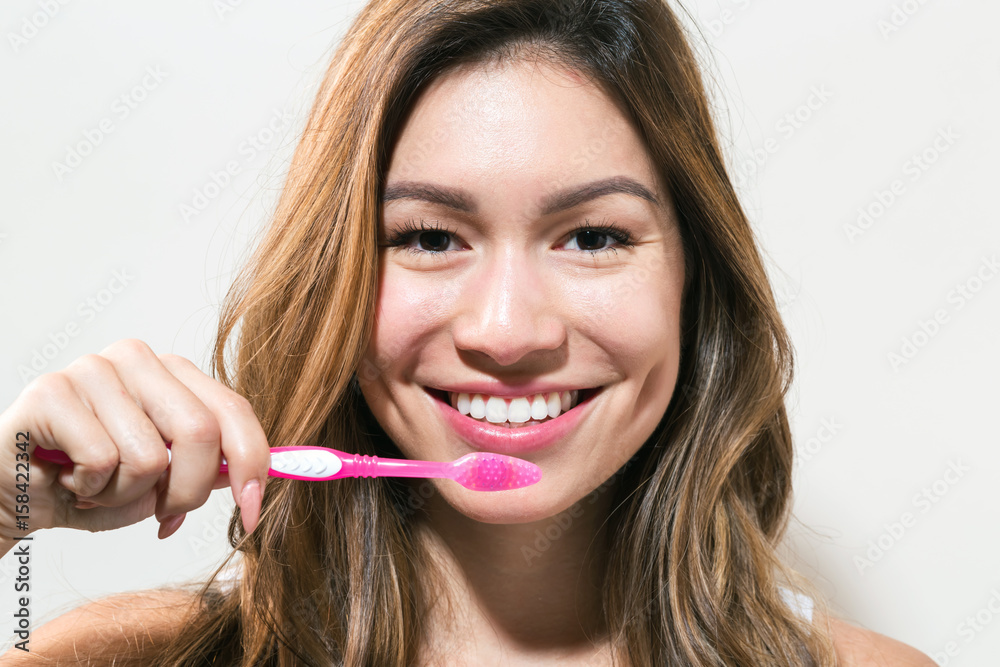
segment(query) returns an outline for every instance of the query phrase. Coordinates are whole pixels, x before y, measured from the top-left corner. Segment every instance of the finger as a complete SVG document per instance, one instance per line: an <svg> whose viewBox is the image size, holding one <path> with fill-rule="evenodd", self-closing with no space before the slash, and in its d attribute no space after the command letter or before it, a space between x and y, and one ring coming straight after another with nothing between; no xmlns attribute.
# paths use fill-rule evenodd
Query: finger
<svg viewBox="0 0 1000 667"><path fill-rule="evenodd" d="M111 361L99 355L86 355L67 367L66 372L78 393L101 423L118 450L119 464L101 492L86 498L89 502L106 506L121 506L133 501L150 490L167 467L169 451L155 426L126 390Z"/></svg>
<svg viewBox="0 0 1000 667"><path fill-rule="evenodd" d="M228 467L227 477L235 500L240 507L244 527L249 534L258 522L263 491L267 480L270 463L270 451L265 434L250 404L246 399L202 372L190 360L173 355L161 355L160 359L169 370L197 394L216 416L221 430L221 445Z"/></svg>
<svg viewBox="0 0 1000 667"><path fill-rule="evenodd" d="M157 500L157 494L155 488L150 488L146 493L130 503L121 507L106 507L95 505L88 506L86 502L81 502L67 509L67 527L83 529L94 532L115 529L137 523L153 515Z"/></svg>
<svg viewBox="0 0 1000 667"><path fill-rule="evenodd" d="M214 414L185 384L167 370L145 343L134 340L123 340L100 352L112 361L126 389L139 404L164 439L171 441L172 458L163 478L157 482L162 490L154 513L159 521L200 507L208 498L217 476L221 458L220 429Z"/></svg>
<svg viewBox="0 0 1000 667"><path fill-rule="evenodd" d="M118 451L112 439L98 419L80 397L68 377L61 373L47 373L33 380L18 398L24 414L36 415L36 421L31 427L33 445L63 451L73 462L73 466L66 466L59 472L58 479L62 486L80 496L90 496L98 493L103 489L118 465Z"/></svg>

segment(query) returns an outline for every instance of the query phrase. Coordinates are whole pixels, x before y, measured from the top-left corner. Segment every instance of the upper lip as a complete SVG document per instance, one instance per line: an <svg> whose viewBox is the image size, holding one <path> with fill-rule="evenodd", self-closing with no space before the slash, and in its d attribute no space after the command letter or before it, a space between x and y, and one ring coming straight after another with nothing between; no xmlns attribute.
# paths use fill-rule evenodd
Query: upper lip
<svg viewBox="0 0 1000 667"><path fill-rule="evenodd" d="M505 398L515 398L542 394L557 393L576 390L584 391L593 387L569 383L558 383L538 381L516 385L507 384L499 381L492 382L474 382L454 384L447 386L435 386L427 385L428 389L454 393L481 394Z"/></svg>

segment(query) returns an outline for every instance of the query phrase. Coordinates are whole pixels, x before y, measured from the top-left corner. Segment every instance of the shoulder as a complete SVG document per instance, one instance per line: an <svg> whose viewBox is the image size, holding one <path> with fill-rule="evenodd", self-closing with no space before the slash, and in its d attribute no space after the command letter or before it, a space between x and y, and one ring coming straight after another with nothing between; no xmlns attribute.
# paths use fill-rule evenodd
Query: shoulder
<svg viewBox="0 0 1000 667"><path fill-rule="evenodd" d="M197 608L197 596L185 591L157 590L116 595L84 604L44 624L30 633L29 654L13 648L0 658L2 665L67 664L77 664L80 657L121 647L134 654L141 652L142 648L168 639Z"/></svg>
<svg viewBox="0 0 1000 667"><path fill-rule="evenodd" d="M853 625L833 617L826 617L838 658L846 667L937 667L937 663L924 653L909 645L873 631Z"/></svg>

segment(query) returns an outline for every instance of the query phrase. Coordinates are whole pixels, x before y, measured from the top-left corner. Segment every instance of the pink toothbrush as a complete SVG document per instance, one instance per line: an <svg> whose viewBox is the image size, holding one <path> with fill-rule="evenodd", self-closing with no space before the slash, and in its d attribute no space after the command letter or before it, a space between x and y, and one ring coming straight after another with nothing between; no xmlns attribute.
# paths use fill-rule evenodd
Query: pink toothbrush
<svg viewBox="0 0 1000 667"><path fill-rule="evenodd" d="M268 472L269 476L309 481L326 481L350 477L382 477L445 478L454 480L466 488L476 491L495 491L517 489L537 483L541 478L541 470L535 464L509 456L485 452L470 453L451 462L435 462L404 459L392 459L348 453L328 448L311 446L283 446L270 448L271 466ZM62 451L36 447L34 451L39 459L61 464L71 463L71 459ZM228 471L227 462L223 456L220 472ZM168 450L172 443L166 442Z"/></svg>

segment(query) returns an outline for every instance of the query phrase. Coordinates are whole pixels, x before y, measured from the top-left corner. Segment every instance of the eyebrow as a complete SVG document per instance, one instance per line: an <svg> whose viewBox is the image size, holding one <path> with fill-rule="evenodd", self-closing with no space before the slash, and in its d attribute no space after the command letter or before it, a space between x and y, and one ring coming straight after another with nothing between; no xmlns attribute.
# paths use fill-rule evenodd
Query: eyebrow
<svg viewBox="0 0 1000 667"><path fill-rule="evenodd" d="M615 176L563 189L546 196L542 203L542 215L547 216L582 204L601 197L618 193L630 195L650 202L660 208L660 203L654 194L644 185L629 177L623 176ZM383 203L401 199L414 199L444 206L464 213L475 214L477 210L474 200L465 190L429 183L410 181L399 181L387 187L382 198Z"/></svg>

